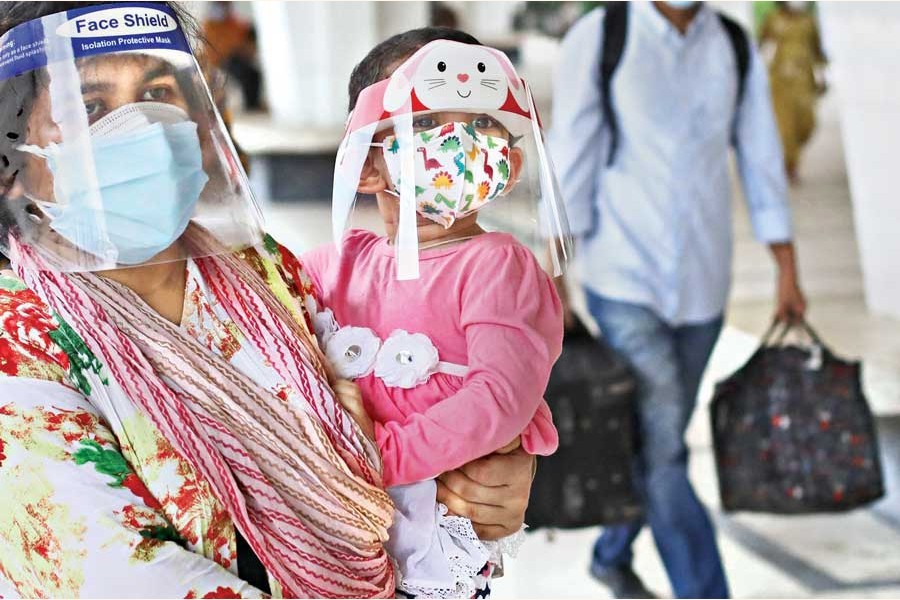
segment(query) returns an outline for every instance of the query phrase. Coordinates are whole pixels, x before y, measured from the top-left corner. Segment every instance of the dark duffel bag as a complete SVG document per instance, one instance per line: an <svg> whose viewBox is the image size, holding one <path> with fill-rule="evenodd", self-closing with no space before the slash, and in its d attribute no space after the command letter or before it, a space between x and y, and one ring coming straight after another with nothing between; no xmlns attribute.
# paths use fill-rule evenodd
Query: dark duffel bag
<svg viewBox="0 0 900 600"><path fill-rule="evenodd" d="M525 522L533 529L544 527L569 528L611 524L635 519L643 513L633 487L632 473L635 439L635 418L634 397L636 382L627 364L602 339L595 339L581 321L566 333L561 356L552 371L545 397L550 407L560 438L559 450L551 457L539 457L537 474L533 486Z"/></svg>
<svg viewBox="0 0 900 600"><path fill-rule="evenodd" d="M779 324L774 324L755 353L741 369L717 385L711 408L713 439L722 505L726 511L747 511L792 514L845 511L867 504L883 496L884 489L874 421L860 384L860 364L836 358L805 321L792 326L786 324L773 344L770 340ZM807 333L809 345L783 344L785 337L792 328Z"/></svg>

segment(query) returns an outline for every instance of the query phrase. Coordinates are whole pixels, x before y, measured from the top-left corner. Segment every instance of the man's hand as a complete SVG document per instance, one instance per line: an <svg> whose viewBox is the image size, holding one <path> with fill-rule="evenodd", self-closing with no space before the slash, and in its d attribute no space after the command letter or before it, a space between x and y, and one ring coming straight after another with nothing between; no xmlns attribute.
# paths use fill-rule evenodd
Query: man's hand
<svg viewBox="0 0 900 600"><path fill-rule="evenodd" d="M360 389L354 382L346 379L338 379L331 385L339 402L350 415L363 431L364 435L374 442L375 438L374 423L365 410Z"/></svg>
<svg viewBox="0 0 900 600"><path fill-rule="evenodd" d="M799 286L796 276L780 274L778 281L777 301L775 315L775 319L781 322L793 323L803 319L806 311L806 300Z"/></svg>
<svg viewBox="0 0 900 600"><path fill-rule="evenodd" d="M804 318L807 306L805 298L800 288L793 243L788 242L784 243L776 243L769 245L778 269L778 285L775 313L775 320L782 322L793 323Z"/></svg>
<svg viewBox="0 0 900 600"><path fill-rule="evenodd" d="M520 446L505 454L496 453L471 462L457 470L445 473L438 477L438 501L446 505L452 513L469 518L480 538L484 540L495 540L516 533L522 526L530 494L535 457L525 452ZM508 446L501 450L510 450Z"/></svg>

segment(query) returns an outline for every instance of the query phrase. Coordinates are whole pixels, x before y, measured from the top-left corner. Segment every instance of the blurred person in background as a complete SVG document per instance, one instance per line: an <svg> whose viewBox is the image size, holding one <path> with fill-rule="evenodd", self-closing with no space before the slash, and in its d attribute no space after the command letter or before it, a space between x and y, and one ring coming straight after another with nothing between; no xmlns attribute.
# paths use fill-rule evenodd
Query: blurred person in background
<svg viewBox="0 0 900 600"><path fill-rule="evenodd" d="M729 594L711 520L694 492L688 476L688 450L683 437L695 406L700 380L721 329L730 283L732 244L732 211L728 151L733 144L755 236L769 246L778 268L776 318L791 319L804 315L805 301L798 282L782 158L764 65L743 30L702 3L690 2L612 3L581 18L564 39L554 91L551 149L578 249L579 266L589 308L607 341L627 358L639 379L637 407L640 445L635 466L637 485L645 504L646 519L605 528L592 551L591 574L619 597L653 597L632 569L632 543L645 524L649 524L676 597L719 598ZM606 32L614 32L619 41L620 59L608 82L602 82ZM572 321L564 280L559 280L560 292L567 306L567 323Z"/></svg>
<svg viewBox="0 0 900 600"><path fill-rule="evenodd" d="M255 31L251 24L238 16L235 12L231 2L227 1L219 1L211 3L203 23L203 35L207 45L206 68L220 69L236 79L242 91L244 110L262 110L261 95L261 72L256 63L257 53Z"/></svg>
<svg viewBox="0 0 900 600"><path fill-rule="evenodd" d="M454 9L443 2L429 2L429 22L432 27L443 27L453 29L458 29L460 25L458 15Z"/></svg>
<svg viewBox="0 0 900 600"><path fill-rule="evenodd" d="M777 2L777 8L769 13L764 22L760 34L760 43L764 48L769 43L775 48L769 66L769 73L774 108L783 147L786 171L792 184L799 183L798 166L800 152L814 133L816 100L826 89L821 69L827 61L821 46L815 17L810 11L808 1Z"/></svg>

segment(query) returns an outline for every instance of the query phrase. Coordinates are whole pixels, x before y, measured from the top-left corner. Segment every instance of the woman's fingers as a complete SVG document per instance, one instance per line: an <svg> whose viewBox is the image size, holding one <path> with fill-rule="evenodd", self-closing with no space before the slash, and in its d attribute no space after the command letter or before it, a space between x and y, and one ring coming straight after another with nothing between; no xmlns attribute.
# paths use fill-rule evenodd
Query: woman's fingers
<svg viewBox="0 0 900 600"><path fill-rule="evenodd" d="M438 500L447 506L452 513L469 518L482 539L496 539L516 532L522 525L529 498L534 457L519 448L508 454L494 454L472 462L455 471L442 474L438 479Z"/></svg>
<svg viewBox="0 0 900 600"><path fill-rule="evenodd" d="M509 535L518 530L522 523L517 514L506 507L470 502L452 491L440 481L438 481L438 500L447 506L451 514L465 517L472 521L474 527L482 539L491 540ZM480 531L488 532L488 537L481 536Z"/></svg>
<svg viewBox="0 0 900 600"><path fill-rule="evenodd" d="M438 478L439 483L443 484L452 493L470 503L491 504L498 506L502 506L503 502L503 494L498 494L494 489L485 486L472 479L460 470L456 470L442 474Z"/></svg>
<svg viewBox="0 0 900 600"><path fill-rule="evenodd" d="M521 494L523 486L526 494L530 491L531 476L534 457L519 448L507 454L492 454L464 465L460 470L470 478L485 486L492 487L498 487L502 486L513 487Z"/></svg>
<svg viewBox="0 0 900 600"><path fill-rule="evenodd" d="M480 540L489 541L495 541L513 534L517 532L521 526L509 527L494 525L483 525L473 522L473 527Z"/></svg>

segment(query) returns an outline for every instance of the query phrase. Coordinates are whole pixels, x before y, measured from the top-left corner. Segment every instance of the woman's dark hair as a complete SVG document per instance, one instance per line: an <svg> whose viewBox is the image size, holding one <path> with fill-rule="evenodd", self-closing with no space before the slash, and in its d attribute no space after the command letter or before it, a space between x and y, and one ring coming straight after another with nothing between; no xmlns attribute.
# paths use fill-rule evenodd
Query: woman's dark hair
<svg viewBox="0 0 900 600"><path fill-rule="evenodd" d="M445 27L425 27L404 32L393 36L374 47L353 70L348 87L350 112L354 109L359 95L365 88L390 76L396 67L422 47L435 40L448 40L475 45L480 45L479 41L471 35L462 31Z"/></svg>

